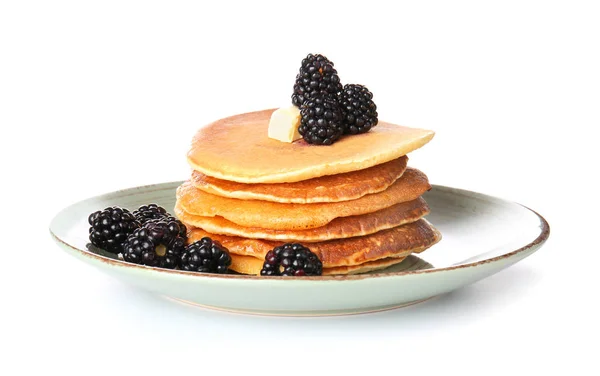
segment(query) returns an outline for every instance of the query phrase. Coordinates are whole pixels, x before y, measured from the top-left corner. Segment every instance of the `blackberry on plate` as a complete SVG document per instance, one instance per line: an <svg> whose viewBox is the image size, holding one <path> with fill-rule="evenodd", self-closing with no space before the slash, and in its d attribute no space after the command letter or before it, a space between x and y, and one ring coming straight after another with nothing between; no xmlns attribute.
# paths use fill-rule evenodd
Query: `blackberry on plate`
<svg viewBox="0 0 600 376"><path fill-rule="evenodd" d="M338 101L327 95L318 95L305 101L300 108L301 120L298 131L303 137L305 141L311 144L324 145L330 145L339 139L342 135L344 130L343 123L343 118Z"/></svg>
<svg viewBox="0 0 600 376"><path fill-rule="evenodd" d="M293 88L292 103L299 108L305 100L312 98L315 94L324 93L335 96L343 89L338 75L333 63L323 55L317 54L308 54L303 60Z"/></svg>
<svg viewBox="0 0 600 376"><path fill-rule="evenodd" d="M316 255L307 248L300 244L296 243L287 243L275 248L267 253L260 275L265 276L317 276L322 275L322 263Z"/></svg>
<svg viewBox="0 0 600 376"><path fill-rule="evenodd" d="M373 95L365 86L354 84L346 84L343 89L340 96L340 107L343 114L344 134L358 134L367 132L378 123L378 117L377 108L372 99Z"/></svg>
<svg viewBox="0 0 600 376"><path fill-rule="evenodd" d="M193 243L187 246L181 256L180 261L180 269L188 271L211 273L226 273L232 261L227 249L218 242L208 237L205 237L200 240Z"/></svg>
<svg viewBox="0 0 600 376"><path fill-rule="evenodd" d="M140 224L143 225L150 220L162 219L170 215L166 211L163 207L153 203L148 205L143 205L133 212L133 214Z"/></svg>
<svg viewBox="0 0 600 376"><path fill-rule="evenodd" d="M114 206L93 213L87 218L90 225L89 232L89 238L91 243L99 248L112 253L118 253L122 252L123 244L134 230L140 226L133 215L126 209Z"/></svg>
<svg viewBox="0 0 600 376"><path fill-rule="evenodd" d="M168 214L164 217L159 219L152 219L147 221L146 224L148 223L167 222L173 229L173 231L176 231L180 237L181 237L185 240L187 240L187 229L185 225L178 219L177 218L172 216L167 213ZM176 229L172 226L177 226L177 229Z"/></svg>
<svg viewBox="0 0 600 376"><path fill-rule="evenodd" d="M179 236L180 228L176 222L164 220L146 222L144 226L137 229L128 237L124 245L123 254L124 260L133 263L172 269L178 265L178 261L181 254L185 248L185 239Z"/></svg>

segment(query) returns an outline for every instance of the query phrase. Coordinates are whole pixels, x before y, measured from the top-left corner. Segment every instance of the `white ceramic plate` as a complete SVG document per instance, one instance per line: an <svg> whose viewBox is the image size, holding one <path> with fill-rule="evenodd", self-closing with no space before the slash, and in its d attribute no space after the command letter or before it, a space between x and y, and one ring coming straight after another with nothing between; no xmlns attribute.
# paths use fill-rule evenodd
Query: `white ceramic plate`
<svg viewBox="0 0 600 376"><path fill-rule="evenodd" d="M175 205L175 190L181 181L124 190L88 199L63 209L51 222L50 232L57 244L68 253L129 284L178 300L210 308L258 314L293 315L328 315L370 312L405 306L454 290L489 276L523 259L539 249L549 236L549 225L540 215L521 205L481 194L437 185L424 196L432 211L427 220L439 229L443 237L439 243L419 255L407 258L404 262L384 270L363 275L318 277L264 277L237 275L216 275L155 268L127 263L88 244L88 214L115 205L133 210L143 204L156 203L170 209Z"/></svg>

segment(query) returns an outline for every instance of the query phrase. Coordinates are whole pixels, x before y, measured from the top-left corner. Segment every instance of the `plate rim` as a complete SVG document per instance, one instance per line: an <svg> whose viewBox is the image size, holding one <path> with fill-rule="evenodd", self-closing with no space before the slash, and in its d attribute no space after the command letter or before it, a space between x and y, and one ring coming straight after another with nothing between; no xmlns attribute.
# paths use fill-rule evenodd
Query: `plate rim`
<svg viewBox="0 0 600 376"><path fill-rule="evenodd" d="M469 190L442 185L432 184L432 189L458 192L468 195L484 196L504 203L515 204L533 213L540 220L541 226L540 234L532 241L521 247L506 253L479 261L437 268L383 273L383 272L368 274L292 277L276 276L263 277L265 276L230 274L219 274L196 272L161 268L130 263L123 260L115 259L104 256L79 248L68 243L54 233L52 229L55 222L66 210L83 202L107 195L119 195L124 193L135 194L131 191L164 189L165 186L182 184L184 180L132 187L105 193L83 199L64 207L56 213L50 222L49 229L50 234L54 241L61 245L79 253L84 256L117 267L143 270L156 273L165 273L171 275L186 276L196 278L215 278L225 280L277 281L345 281L352 281L376 278L393 277L408 275L435 273L475 267L511 258L543 243L550 237L550 226L546 219L536 211L522 204L501 198Z"/></svg>

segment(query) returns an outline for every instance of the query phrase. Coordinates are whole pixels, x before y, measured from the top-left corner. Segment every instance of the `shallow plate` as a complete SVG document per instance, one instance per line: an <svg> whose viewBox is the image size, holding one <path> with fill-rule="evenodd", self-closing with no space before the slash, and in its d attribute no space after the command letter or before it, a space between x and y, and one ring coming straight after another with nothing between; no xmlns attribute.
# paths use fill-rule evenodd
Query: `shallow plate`
<svg viewBox="0 0 600 376"><path fill-rule="evenodd" d="M216 275L155 268L127 263L88 244L88 230L87 217L91 212L115 205L132 210L143 204L155 202L169 209L174 207L176 187L182 182L175 182L123 190L88 199L63 209L51 222L50 232L57 244L70 254L125 282L176 300L211 308L259 314L294 315L329 315L371 312L409 305L459 288L489 276L523 259L539 249L549 236L549 225L541 216L524 206L482 194L437 185L424 196L432 210L427 219L442 232L442 241L418 256L411 256L401 263L384 270L362 275L318 277L264 277L237 275Z"/></svg>

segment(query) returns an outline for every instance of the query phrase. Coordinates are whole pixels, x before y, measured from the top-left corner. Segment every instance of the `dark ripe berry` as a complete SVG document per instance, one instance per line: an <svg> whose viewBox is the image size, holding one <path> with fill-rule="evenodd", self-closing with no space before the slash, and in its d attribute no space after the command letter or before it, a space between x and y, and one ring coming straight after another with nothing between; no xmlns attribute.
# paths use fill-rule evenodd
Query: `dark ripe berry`
<svg viewBox="0 0 600 376"><path fill-rule="evenodd" d="M144 226L134 231L127 239L124 246L123 255L124 260L133 263L172 269L177 266L181 254L185 248L185 239L179 236L180 228L176 222L164 220L148 221Z"/></svg>
<svg viewBox="0 0 600 376"><path fill-rule="evenodd" d="M311 98L317 94L327 94L335 96L343 89L338 75L333 63L324 56L319 54L308 54L302 61L301 66L294 85L292 99L292 103L298 107L300 107L304 101Z"/></svg>
<svg viewBox="0 0 600 376"><path fill-rule="evenodd" d="M89 239L92 244L106 251L117 254L123 251L123 244L131 233L140 226L133 215L126 209L114 206L93 213L87 218L90 225L89 232Z"/></svg>
<svg viewBox="0 0 600 376"><path fill-rule="evenodd" d="M187 240L187 229L185 225L179 220L175 217L171 216L167 214L168 215L160 219L152 219L147 221L146 223L150 223L167 222L170 227L181 237L185 240Z"/></svg>
<svg viewBox="0 0 600 376"><path fill-rule="evenodd" d="M331 145L341 137L344 130L342 120L342 114L337 100L332 97L325 95L317 95L316 97L306 100L300 108L301 122L298 130L305 141L311 144L322 145Z"/></svg>
<svg viewBox="0 0 600 376"><path fill-rule="evenodd" d="M193 243L187 246L181 256L180 261L180 269L188 271L211 273L218 273L223 274L227 272L232 261L227 249L218 242L208 237L205 237L200 240Z"/></svg>
<svg viewBox="0 0 600 376"><path fill-rule="evenodd" d="M140 206L137 210L133 212L133 214L138 222L143 226L147 221L152 220L161 219L169 216L166 210L162 207L156 204L152 203L152 204Z"/></svg>
<svg viewBox="0 0 600 376"><path fill-rule="evenodd" d="M322 275L322 263L316 255L307 248L297 243L288 243L275 248L267 253L261 272L262 276L317 276Z"/></svg>
<svg viewBox="0 0 600 376"><path fill-rule="evenodd" d="M353 84L347 84L344 87L340 96L340 107L343 114L344 134L358 134L367 132L378 123L378 117L377 108L372 99L373 95L365 86Z"/></svg>

